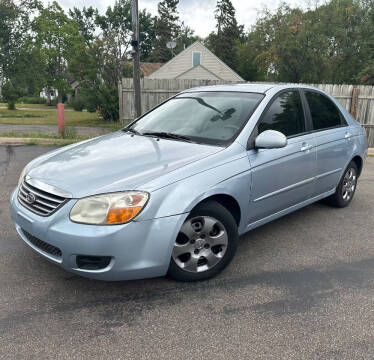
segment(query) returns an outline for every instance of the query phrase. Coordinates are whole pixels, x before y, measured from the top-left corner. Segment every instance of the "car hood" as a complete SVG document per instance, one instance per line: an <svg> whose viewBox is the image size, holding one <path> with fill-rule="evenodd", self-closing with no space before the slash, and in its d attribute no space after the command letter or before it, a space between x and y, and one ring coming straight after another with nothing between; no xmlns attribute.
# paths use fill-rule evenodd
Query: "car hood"
<svg viewBox="0 0 374 360"><path fill-rule="evenodd" d="M142 185L154 179L186 165L221 151L220 147L166 139L157 139L153 137L133 135L120 131L84 142L68 148L54 151L34 162L27 172L28 177L68 192L75 198L101 193L127 190L140 189Z"/></svg>

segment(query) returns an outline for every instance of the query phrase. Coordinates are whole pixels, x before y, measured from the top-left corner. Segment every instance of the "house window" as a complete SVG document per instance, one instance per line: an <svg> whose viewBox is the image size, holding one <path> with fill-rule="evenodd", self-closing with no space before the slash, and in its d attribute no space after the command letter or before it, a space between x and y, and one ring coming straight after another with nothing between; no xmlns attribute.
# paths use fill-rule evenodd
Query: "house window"
<svg viewBox="0 0 374 360"><path fill-rule="evenodd" d="M201 52L193 52L193 66L195 66L200 65L201 61Z"/></svg>

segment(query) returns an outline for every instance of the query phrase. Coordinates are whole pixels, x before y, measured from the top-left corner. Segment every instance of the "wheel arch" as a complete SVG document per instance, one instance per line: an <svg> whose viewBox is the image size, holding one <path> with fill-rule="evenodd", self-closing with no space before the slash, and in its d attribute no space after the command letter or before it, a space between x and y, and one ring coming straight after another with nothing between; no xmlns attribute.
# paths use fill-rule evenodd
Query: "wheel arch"
<svg viewBox="0 0 374 360"><path fill-rule="evenodd" d="M361 156L357 155L353 157L351 161L353 161L356 165L358 169L358 176L362 175L361 174L361 173L363 166L363 158L362 160Z"/></svg>
<svg viewBox="0 0 374 360"><path fill-rule="evenodd" d="M223 193L217 193L219 194L214 194L206 197L195 204L191 211L203 203L205 203L211 201L215 201L219 203L227 209L232 215L238 227L239 227L241 220L242 212L239 204L237 200L231 195L230 195Z"/></svg>

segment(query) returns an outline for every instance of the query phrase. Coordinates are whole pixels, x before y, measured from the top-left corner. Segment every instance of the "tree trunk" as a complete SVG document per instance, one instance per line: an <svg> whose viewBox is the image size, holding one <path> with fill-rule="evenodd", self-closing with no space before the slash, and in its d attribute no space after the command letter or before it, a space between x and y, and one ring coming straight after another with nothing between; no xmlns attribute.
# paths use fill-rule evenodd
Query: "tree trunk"
<svg viewBox="0 0 374 360"><path fill-rule="evenodd" d="M45 88L46 93L47 97L47 105L49 106L51 103L51 97L50 88L49 86Z"/></svg>
<svg viewBox="0 0 374 360"><path fill-rule="evenodd" d="M2 97L2 90L4 79L4 75L2 70L2 66L0 66L0 100Z"/></svg>
<svg viewBox="0 0 374 360"><path fill-rule="evenodd" d="M58 103L62 103L62 91L58 89L57 92L58 90Z"/></svg>

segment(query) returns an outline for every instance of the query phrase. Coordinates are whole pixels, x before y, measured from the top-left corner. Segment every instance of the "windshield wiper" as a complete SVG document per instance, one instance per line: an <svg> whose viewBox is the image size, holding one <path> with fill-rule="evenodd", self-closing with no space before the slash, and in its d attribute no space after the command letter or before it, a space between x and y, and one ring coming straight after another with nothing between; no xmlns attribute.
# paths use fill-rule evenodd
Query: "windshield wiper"
<svg viewBox="0 0 374 360"><path fill-rule="evenodd" d="M130 132L130 133L138 135L142 135L143 134L138 131L132 128L125 128L121 130L125 132Z"/></svg>
<svg viewBox="0 0 374 360"><path fill-rule="evenodd" d="M166 132L157 132L145 131L147 132L143 132L142 135L155 136L155 137L172 139L185 141L189 142L193 142L192 139L186 136L172 133Z"/></svg>

